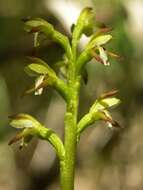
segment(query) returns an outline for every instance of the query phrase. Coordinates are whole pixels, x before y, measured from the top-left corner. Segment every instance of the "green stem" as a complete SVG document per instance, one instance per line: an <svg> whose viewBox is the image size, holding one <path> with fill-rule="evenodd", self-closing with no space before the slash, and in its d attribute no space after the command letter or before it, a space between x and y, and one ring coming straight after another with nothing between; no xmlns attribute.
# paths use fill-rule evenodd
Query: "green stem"
<svg viewBox="0 0 143 190"><path fill-rule="evenodd" d="M65 158L63 162L61 160L60 165L60 176L61 186L61 190L74 190L74 186L75 166L76 151L77 141L77 118L78 114L79 96L80 82L80 78L77 74L76 76L76 59L77 55L76 54L77 44L77 40L73 40L72 43L72 54L71 59L69 59L68 75L67 84L69 88L68 88L70 91L70 95L69 100L67 103L67 108L65 116Z"/></svg>
<svg viewBox="0 0 143 190"><path fill-rule="evenodd" d="M70 101L67 105L67 111L65 117L65 160L64 164L61 165L62 169L61 170L61 189L64 190L74 190L74 182L75 164L76 151L77 133L77 117L78 107L79 89L79 84L76 80L76 82L71 84L71 96Z"/></svg>
<svg viewBox="0 0 143 190"><path fill-rule="evenodd" d="M65 100L67 103L69 100L69 98L70 90L65 82L57 77L53 85L54 85L55 88Z"/></svg>
<svg viewBox="0 0 143 190"><path fill-rule="evenodd" d="M82 69L87 62L91 61L92 57L90 51L83 51L79 56L76 62L77 67L76 70L77 74L80 74L82 70Z"/></svg>
<svg viewBox="0 0 143 190"><path fill-rule="evenodd" d="M55 148L57 155L60 160L60 161L64 160L65 154L65 149L61 140L53 130L52 132L52 130L42 126L39 127L35 129L37 130L33 129L34 133L36 132L37 137L38 136L42 139L49 141L50 144Z"/></svg>
<svg viewBox="0 0 143 190"><path fill-rule="evenodd" d="M75 63L76 61L77 54L77 50L78 40L76 38L73 38L72 43L72 52L74 56L73 59Z"/></svg>
<svg viewBox="0 0 143 190"><path fill-rule="evenodd" d="M77 129L77 141L79 141L80 136L83 131L90 125L93 123L92 114L89 113L87 114L78 122Z"/></svg>

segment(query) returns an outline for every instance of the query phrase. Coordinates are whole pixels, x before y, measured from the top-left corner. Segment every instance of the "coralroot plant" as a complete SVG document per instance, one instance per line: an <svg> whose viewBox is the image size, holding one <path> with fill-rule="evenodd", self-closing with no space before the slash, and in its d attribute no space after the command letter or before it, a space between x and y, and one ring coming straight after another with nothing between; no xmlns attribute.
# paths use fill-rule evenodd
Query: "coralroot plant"
<svg viewBox="0 0 143 190"><path fill-rule="evenodd" d="M120 100L114 97L117 91L113 91L103 94L98 98L95 101L89 109L89 112L84 115L79 121L78 117L79 97L81 82L86 63L90 61L94 58L99 62L105 66L110 65L108 60L107 51L104 46L107 43L113 38L109 33L110 29L106 27L97 28L95 24L94 13L92 9L88 7L83 9L76 23L72 27L72 36L70 40L64 35L59 32L49 23L41 18L37 18L25 21L25 30L29 33L34 33L34 44L35 46L39 45L38 38L41 33L42 33L48 38L61 45L65 52L62 60L57 63L60 67L59 69L62 74L57 73L44 61L36 57L30 57L31 63L24 69L28 75L36 78L34 87L25 92L28 93L34 92L37 95L41 95L43 90L49 85L53 88L62 96L66 103L66 107L64 133L64 143L52 129L44 126L32 116L23 113L12 116L10 125L21 130L9 143L10 144L14 143L17 141L21 140L20 148L27 145L34 136L47 141L53 146L57 155L60 164L60 184L61 190L74 190L75 163L76 151L82 132L92 124L100 120L105 122L110 129L119 125L114 121L109 111L109 108L120 103ZM89 37L89 41L81 52L77 51L79 41L82 35L85 35ZM114 53L108 53L111 55L116 56Z"/></svg>

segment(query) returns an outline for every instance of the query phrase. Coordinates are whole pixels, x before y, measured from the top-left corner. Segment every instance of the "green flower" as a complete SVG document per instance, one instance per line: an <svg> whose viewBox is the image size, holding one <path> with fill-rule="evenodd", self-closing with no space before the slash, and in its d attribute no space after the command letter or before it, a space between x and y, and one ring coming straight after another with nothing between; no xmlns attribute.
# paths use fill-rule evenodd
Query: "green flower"
<svg viewBox="0 0 143 190"><path fill-rule="evenodd" d="M117 90L113 91L112 91L101 95L95 102L92 106L89 111L90 114L93 115L93 120L97 118L97 116L99 120L101 120L105 121L108 125L109 127L116 126L114 127L118 126L117 122L115 122L111 116L109 111L107 110L111 107L116 106L121 103L120 99L119 99L115 97L113 97L117 92Z"/></svg>
<svg viewBox="0 0 143 190"><path fill-rule="evenodd" d="M101 35L99 36L95 35L95 37L94 35L87 46L87 49L91 49L91 53L92 57L93 57L99 62L106 66L110 65L109 61L108 60L107 52L106 52L105 48L101 47L105 44L109 42L112 38L112 36L110 35Z"/></svg>
<svg viewBox="0 0 143 190"><path fill-rule="evenodd" d="M29 94L30 93L35 92L35 95L41 95L43 91L44 88L49 85L52 85L53 82L56 77L56 74L54 70L49 67L47 63L40 59L35 57L27 57L34 63L32 63L25 67L25 71L28 75L32 77L36 77L35 82L35 83L34 87L31 88L25 92L25 94Z"/></svg>
<svg viewBox="0 0 143 190"><path fill-rule="evenodd" d="M16 136L9 141L9 145L10 145L20 140L21 140L20 147L20 149L23 148L23 147L28 145L28 144L31 140L33 136L37 133L37 129L40 125L40 123L35 119L31 116L27 114L21 113L22 114L13 115L15 116L11 116L9 117L13 120L10 123L11 126L18 129L22 129L22 131L16 134Z"/></svg>
<svg viewBox="0 0 143 190"><path fill-rule="evenodd" d="M79 121L78 126L78 131L77 129L78 138L77 138L79 141L80 134L89 126L97 121L102 121L106 122L106 123L109 128L116 127L120 127L118 123L113 119L109 111L109 107L110 108L114 106L117 106L121 101L117 98L114 97L114 96L117 92L117 90L115 90L101 95L95 102L91 107L88 113Z"/></svg>

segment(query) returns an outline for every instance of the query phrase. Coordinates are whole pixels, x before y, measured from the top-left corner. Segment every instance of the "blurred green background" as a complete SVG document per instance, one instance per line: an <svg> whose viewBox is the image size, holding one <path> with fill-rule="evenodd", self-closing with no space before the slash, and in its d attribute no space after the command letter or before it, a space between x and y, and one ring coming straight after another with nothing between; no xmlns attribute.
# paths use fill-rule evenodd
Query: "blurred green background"
<svg viewBox="0 0 143 190"><path fill-rule="evenodd" d="M122 104L117 108L113 110L113 117L123 126L123 130L110 130L105 127L103 123L97 123L90 128L83 134L78 148L75 189L80 190L142 190L143 184L143 140L142 136L143 132L143 67L142 63L143 53L143 0L80 0L1 0L0 3L0 190L59 190L58 167L58 163L53 150L47 142L33 140L28 147L21 151L18 150L18 145L8 147L8 140L17 132L9 126L8 116L15 113L24 112L32 114L40 120L45 125L52 128L62 137L63 135L63 124L65 104L61 97L54 91L50 88L46 89L41 96L37 96L31 95L21 98L21 96L26 89L33 84L33 80L26 75L23 70L24 66L29 63L25 57L32 54L33 50L33 36L29 35L24 32L22 18L29 17L41 17L46 19L54 25L57 29L70 37L69 27L75 20L81 9L86 6L90 6L94 7L96 14L96 20L105 24L113 28L112 34L113 38L112 42L108 45L108 49L122 56L120 60L110 59L111 67L105 67L94 60L87 64L88 82L86 85L82 82L80 102L80 116L87 112L90 106L97 96L113 89L119 89L118 97L122 100ZM56 44L43 37L43 42L36 53L36 55L46 60L52 67L62 56L63 50ZM79 49L83 47L85 42L81 42Z"/></svg>

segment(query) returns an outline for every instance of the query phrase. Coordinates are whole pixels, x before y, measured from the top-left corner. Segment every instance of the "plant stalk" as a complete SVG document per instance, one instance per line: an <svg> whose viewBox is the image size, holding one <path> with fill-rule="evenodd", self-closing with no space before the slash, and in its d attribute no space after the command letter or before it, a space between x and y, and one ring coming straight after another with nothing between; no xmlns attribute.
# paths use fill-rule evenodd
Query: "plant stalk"
<svg viewBox="0 0 143 190"><path fill-rule="evenodd" d="M74 190L74 184L75 166L76 151L77 141L77 118L78 114L79 96L79 88L80 80L76 78L77 79L73 80L71 78L71 83L69 84L70 88L71 96L69 101L67 104L67 108L65 116L65 159L64 161L60 163L61 169L60 168L61 178L61 190Z"/></svg>
<svg viewBox="0 0 143 190"><path fill-rule="evenodd" d="M78 112L79 100L80 80L81 76L77 76L76 67L76 60L77 56L76 54L77 46L77 42L78 41L74 40L72 42L72 57L69 61L68 75L68 79L67 83L70 91L70 97L68 103L67 101L67 105L65 117L65 137L64 141L65 151L65 158L63 162L61 160L60 167L60 174L61 190L74 190L74 186L75 168L76 151L77 143L77 124Z"/></svg>

